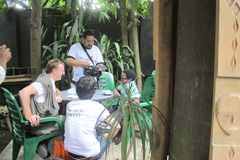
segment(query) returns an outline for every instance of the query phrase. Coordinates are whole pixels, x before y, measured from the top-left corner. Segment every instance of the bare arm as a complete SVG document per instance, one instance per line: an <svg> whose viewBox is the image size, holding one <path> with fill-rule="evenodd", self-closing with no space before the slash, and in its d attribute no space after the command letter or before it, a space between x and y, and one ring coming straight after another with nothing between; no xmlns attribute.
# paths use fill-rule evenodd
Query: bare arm
<svg viewBox="0 0 240 160"><path fill-rule="evenodd" d="M113 94L120 96L120 94L118 90L117 89L116 87L113 92L115 93Z"/></svg>
<svg viewBox="0 0 240 160"><path fill-rule="evenodd" d="M110 125L114 128L112 129L116 129L112 131L115 131L112 133L110 137L111 139L116 136L120 129L121 128L120 124L116 121L116 122L113 127L112 125L115 119L114 118L110 119L112 118L107 118L109 119L105 120L108 124L109 122L109 126ZM108 134L104 134L104 136L103 134L104 138L108 139L107 138Z"/></svg>
<svg viewBox="0 0 240 160"><path fill-rule="evenodd" d="M56 88L56 99L57 103L58 103L62 102L62 98L60 90Z"/></svg>
<svg viewBox="0 0 240 160"><path fill-rule="evenodd" d="M11 58L12 57L11 54L10 49L5 46L7 45L3 45L1 46L0 47L0 64L5 70L6 72L6 67L7 63Z"/></svg>
<svg viewBox="0 0 240 160"><path fill-rule="evenodd" d="M137 98L138 99L133 99L133 103L135 104L139 104L140 102L141 101Z"/></svg>
<svg viewBox="0 0 240 160"><path fill-rule="evenodd" d="M30 104L30 96L36 94L37 92L35 88L34 89L33 85L30 85L26 87L19 91L19 93L21 104L23 108L23 113L27 121L28 120L32 125L37 126L38 122L39 124L40 116L36 115L33 115L31 111Z"/></svg>
<svg viewBox="0 0 240 160"><path fill-rule="evenodd" d="M88 66L91 64L87 61L82 61L76 60L72 58L67 58L67 65L72 66Z"/></svg>

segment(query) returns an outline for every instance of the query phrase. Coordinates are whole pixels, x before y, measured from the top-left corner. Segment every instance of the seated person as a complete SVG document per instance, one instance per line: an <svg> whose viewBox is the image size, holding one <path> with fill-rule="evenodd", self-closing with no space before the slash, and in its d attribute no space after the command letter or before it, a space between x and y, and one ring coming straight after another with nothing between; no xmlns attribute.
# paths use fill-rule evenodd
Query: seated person
<svg viewBox="0 0 240 160"><path fill-rule="evenodd" d="M65 149L70 157L77 158L85 158L94 157L93 160L97 160L101 158L107 148L107 142L108 132L96 136L95 126L98 121L109 123L109 125L112 125L114 121L114 118L108 120L109 113L104 107L103 105L97 102L91 100L95 92L98 88L98 84L94 77L89 76L85 76L80 78L76 84L76 90L79 100L75 100L68 103L67 106L65 126L65 135L64 143ZM120 128L120 126L117 122L114 126L115 130L110 136L111 139L116 135ZM109 146L111 142L110 140Z"/></svg>
<svg viewBox="0 0 240 160"><path fill-rule="evenodd" d="M140 97L139 90L138 90L135 82L136 76L136 74L134 70L130 69L125 69L127 70L124 70L122 74L121 79L122 84L121 84L114 89L114 93L115 95L119 95L119 96L123 94L125 98L127 95L124 90L124 88L130 88L131 85L131 97L133 101L135 104L139 104L140 102Z"/></svg>
<svg viewBox="0 0 240 160"><path fill-rule="evenodd" d="M44 73L40 74L34 82L26 87L19 91L19 93L21 104L23 108L23 112L25 119L29 121L32 125L27 128L26 128L28 132L38 135L47 134L51 132L52 130L51 125L47 124L45 128L45 123L40 125L39 120L43 117L52 116L56 116L58 115L59 105L58 103L62 102L62 98L60 92L56 87L55 85L55 81L57 81L61 80L61 76L65 74L64 69L64 64L62 61L55 59L51 59L47 64L46 69L46 73ZM50 131L47 131L49 127Z"/></svg>
<svg viewBox="0 0 240 160"><path fill-rule="evenodd" d="M138 104L140 103L140 96L139 91L137 87L135 82L136 76L136 74L134 70L130 69L125 69L127 70L124 70L121 76L121 80L122 84L121 84L114 89L114 94L119 96L123 94L124 97L128 96L127 95L124 90L124 89L132 87L131 88L131 98L133 101L133 103ZM117 139L115 143L116 145L120 143L121 141L122 130L120 130L117 135ZM122 127L123 120L123 116L122 114L118 120ZM109 112L111 113L115 112L119 107L120 106L116 106ZM119 105L121 105L121 102L119 102Z"/></svg>
<svg viewBox="0 0 240 160"><path fill-rule="evenodd" d="M55 81L61 80L61 76L65 74L64 69L64 64L62 61L55 59L51 59L47 64L46 68L46 72L39 75L35 82L32 83L19 91L20 100L23 108L23 114L25 119L29 121L31 125L25 127L26 131L32 134L39 135L48 134L53 131L59 129L59 125L54 122L50 122L38 124L41 117L54 116L58 117L60 120L64 121L65 117L66 116L58 115L59 107L58 103L62 102L62 98L60 92L55 85ZM39 143L37 150L37 152L42 158L46 158L48 155L47 148L45 143Z"/></svg>

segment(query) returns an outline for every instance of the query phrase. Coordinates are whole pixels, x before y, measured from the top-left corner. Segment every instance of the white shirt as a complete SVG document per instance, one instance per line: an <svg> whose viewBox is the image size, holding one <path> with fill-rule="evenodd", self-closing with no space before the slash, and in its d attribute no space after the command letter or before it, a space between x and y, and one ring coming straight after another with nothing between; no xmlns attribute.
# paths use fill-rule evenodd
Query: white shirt
<svg viewBox="0 0 240 160"><path fill-rule="evenodd" d="M91 49L86 49L91 59L93 60L94 64L93 64L87 55L87 54L82 47L80 43L75 43L77 44L72 45L68 53L68 56L75 58L75 60L83 61L87 61L91 64L90 65L95 65L100 62L104 62L102 56L102 55L99 49L96 45L93 45ZM84 76L84 66L73 66L73 76L72 80L75 81L79 80L78 79L77 74L79 75L79 79L80 78Z"/></svg>
<svg viewBox="0 0 240 160"><path fill-rule="evenodd" d="M3 67L1 65L0 68L0 84L4 81L6 74L6 73Z"/></svg>
<svg viewBox="0 0 240 160"><path fill-rule="evenodd" d="M74 100L76 101L72 101L67 104L66 116L65 127L65 138L64 142L65 150L71 152L71 153L83 156L88 157L94 156L100 153L100 145L96 138L95 133L95 125L99 117L99 121L104 121L104 120L109 114L109 113L106 109L103 113L101 112L105 109L103 105L97 102L90 100Z"/></svg>
<svg viewBox="0 0 240 160"><path fill-rule="evenodd" d="M34 85L32 86L36 89L37 93L37 94L34 95L35 100L39 103L43 103L45 102L46 92L46 88L44 88L43 84L39 82L34 82L30 85ZM52 85L53 89L53 90L55 93L56 95L56 90L55 81L51 78L50 77Z"/></svg>

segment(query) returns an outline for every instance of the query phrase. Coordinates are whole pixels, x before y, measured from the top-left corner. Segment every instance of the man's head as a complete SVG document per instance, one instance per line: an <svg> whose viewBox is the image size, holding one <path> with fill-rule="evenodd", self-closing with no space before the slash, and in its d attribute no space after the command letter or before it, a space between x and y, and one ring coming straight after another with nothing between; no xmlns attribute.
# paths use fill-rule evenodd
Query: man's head
<svg viewBox="0 0 240 160"><path fill-rule="evenodd" d="M95 34L93 30L86 30L83 34L82 41L83 45L87 48L85 49L91 49L94 43L94 36Z"/></svg>
<svg viewBox="0 0 240 160"><path fill-rule="evenodd" d="M79 98L80 99L86 100L87 99L91 99L93 96L96 90L99 87L97 82L94 77L88 76L83 76L85 77L81 77L78 81L76 85L76 91Z"/></svg>
<svg viewBox="0 0 240 160"><path fill-rule="evenodd" d="M130 69L125 69L127 70L124 70L122 74L121 79L123 85L132 81L135 80L136 76L136 74L134 70Z"/></svg>
<svg viewBox="0 0 240 160"><path fill-rule="evenodd" d="M57 59L52 59L51 61L50 59L46 66L46 73L55 81L61 80L62 75L66 74L65 73L64 68L64 63L61 61Z"/></svg>

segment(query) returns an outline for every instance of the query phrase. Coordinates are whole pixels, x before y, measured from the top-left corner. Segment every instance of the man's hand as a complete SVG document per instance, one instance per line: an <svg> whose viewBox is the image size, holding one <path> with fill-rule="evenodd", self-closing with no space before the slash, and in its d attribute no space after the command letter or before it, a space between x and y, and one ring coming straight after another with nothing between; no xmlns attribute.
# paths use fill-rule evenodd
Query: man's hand
<svg viewBox="0 0 240 160"><path fill-rule="evenodd" d="M56 98L57 103L58 103L62 102L62 98L61 95L57 95Z"/></svg>
<svg viewBox="0 0 240 160"><path fill-rule="evenodd" d="M39 123L39 119L40 121L41 117L37 115L31 115L30 117L26 117L26 118L31 124L31 126L37 126Z"/></svg>
<svg viewBox="0 0 240 160"><path fill-rule="evenodd" d="M11 54L10 49L5 46L7 45L4 45L0 46L0 64L6 71L6 63L12 58Z"/></svg>
<svg viewBox="0 0 240 160"><path fill-rule="evenodd" d="M57 103L58 103L62 102L62 98L60 90L57 88L56 89L56 99Z"/></svg>

